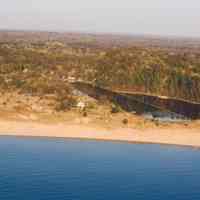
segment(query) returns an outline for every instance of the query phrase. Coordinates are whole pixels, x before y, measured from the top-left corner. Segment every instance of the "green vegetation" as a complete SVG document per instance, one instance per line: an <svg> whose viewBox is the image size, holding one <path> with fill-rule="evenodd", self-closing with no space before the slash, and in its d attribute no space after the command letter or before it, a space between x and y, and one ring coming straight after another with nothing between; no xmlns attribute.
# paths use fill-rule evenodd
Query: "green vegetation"
<svg viewBox="0 0 200 200"><path fill-rule="evenodd" d="M102 86L110 87L115 89L130 90L151 93L187 99L189 100L200 101L200 57L188 54L183 56L178 54L176 55L170 55L169 52L164 52L159 50L153 49L124 48L116 50L111 50L105 54L105 56L97 61L93 66L93 79L97 85Z"/></svg>
<svg viewBox="0 0 200 200"><path fill-rule="evenodd" d="M8 42L0 43L0 90L17 90L23 93L27 93L40 96L48 94L52 94L56 96L58 101L57 110L64 110L68 109L76 103L72 93L72 90L68 81L70 77L85 81L89 81L99 86L115 89L127 90L151 93L155 94L181 98L200 102L200 55L199 51L192 51L189 49L181 49L158 47L135 46L131 45L114 47L114 45L106 46L106 48L97 45L94 39L87 38L87 40L81 40L80 43L73 44L69 44L62 41L39 41L34 43L30 40L25 42ZM118 112L118 108L113 108L113 112Z"/></svg>

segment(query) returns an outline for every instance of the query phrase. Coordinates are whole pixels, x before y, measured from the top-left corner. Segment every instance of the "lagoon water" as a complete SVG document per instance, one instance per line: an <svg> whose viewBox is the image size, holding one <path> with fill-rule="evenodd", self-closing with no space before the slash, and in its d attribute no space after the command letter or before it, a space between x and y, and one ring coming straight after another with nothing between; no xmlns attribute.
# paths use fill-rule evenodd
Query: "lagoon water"
<svg viewBox="0 0 200 200"><path fill-rule="evenodd" d="M110 199L119 200L135 200L196 200L200 200L200 150L196 149L171 146L166 146L147 144L132 144L116 142L107 142L85 141L61 139L33 138L0 137L0 199L3 200L99 200L106 200Z"/></svg>

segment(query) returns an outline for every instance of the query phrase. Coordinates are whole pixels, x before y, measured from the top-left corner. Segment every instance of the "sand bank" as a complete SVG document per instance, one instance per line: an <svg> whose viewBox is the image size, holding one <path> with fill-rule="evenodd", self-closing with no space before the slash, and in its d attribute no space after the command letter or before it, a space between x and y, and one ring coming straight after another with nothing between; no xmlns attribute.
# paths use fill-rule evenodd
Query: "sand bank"
<svg viewBox="0 0 200 200"><path fill-rule="evenodd" d="M48 124L35 122L31 122L0 120L0 135L19 136L44 137L54 137L67 138L90 139L100 140L117 141L135 142L146 143L154 143L165 144L180 145L189 146L200 147L200 130L197 128L180 128L175 129L167 128L154 128L138 129L122 127L123 128L109 128L109 129L96 126L86 125L66 124L62 123L52 124Z"/></svg>

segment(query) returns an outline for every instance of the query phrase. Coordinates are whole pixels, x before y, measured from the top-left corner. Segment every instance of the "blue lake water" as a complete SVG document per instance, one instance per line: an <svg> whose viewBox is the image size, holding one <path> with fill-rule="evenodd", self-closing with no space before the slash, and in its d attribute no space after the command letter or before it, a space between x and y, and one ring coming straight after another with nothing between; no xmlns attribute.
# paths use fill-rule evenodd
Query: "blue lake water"
<svg viewBox="0 0 200 200"><path fill-rule="evenodd" d="M85 141L60 139L30 138L0 137L0 200L98 200L158 200L200 200L200 150L188 148L147 144L131 144L116 142L107 142Z"/></svg>

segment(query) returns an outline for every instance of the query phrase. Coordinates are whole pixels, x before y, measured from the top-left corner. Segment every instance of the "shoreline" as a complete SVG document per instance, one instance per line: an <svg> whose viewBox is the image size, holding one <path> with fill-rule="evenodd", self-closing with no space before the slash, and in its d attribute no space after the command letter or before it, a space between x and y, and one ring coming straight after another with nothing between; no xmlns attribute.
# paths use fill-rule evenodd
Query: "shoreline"
<svg viewBox="0 0 200 200"><path fill-rule="evenodd" d="M172 129L168 127L166 128L148 128L140 129L124 127L112 128L108 128L102 127L95 125L89 125L62 123L57 123L51 124L29 121L20 121L4 120L0 120L0 136L7 136L22 137L55 138L75 139L84 140L106 141L115 142L137 143L140 144L153 144L168 145L188 147L200 148L200 132L198 128L186 128Z"/></svg>
<svg viewBox="0 0 200 200"><path fill-rule="evenodd" d="M163 143L151 142L133 141L126 140L108 139L102 139L88 138L74 137L70 137L52 136L38 136L30 135L32 136L20 135L8 135L10 134L5 135L0 133L0 140L2 136L3 137L21 138L32 139L49 139L53 140L60 139L71 140L88 141L104 142L117 143L134 144L154 145L169 146L179 147L190 148L196 149L200 150L200 145L198 146L191 145L187 144L181 144Z"/></svg>

